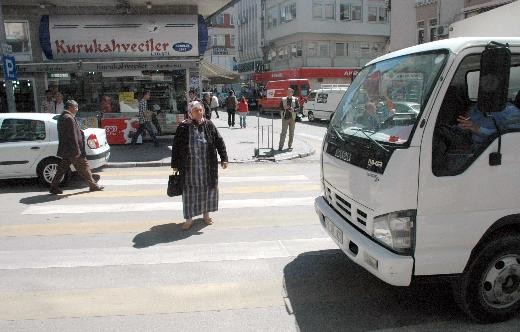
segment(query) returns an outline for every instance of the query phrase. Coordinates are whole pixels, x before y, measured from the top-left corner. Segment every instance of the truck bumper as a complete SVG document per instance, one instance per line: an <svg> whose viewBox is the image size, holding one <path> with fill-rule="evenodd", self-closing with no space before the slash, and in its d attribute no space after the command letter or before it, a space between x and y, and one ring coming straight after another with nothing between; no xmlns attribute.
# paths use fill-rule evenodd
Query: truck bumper
<svg viewBox="0 0 520 332"><path fill-rule="evenodd" d="M395 254L375 242L359 231L342 218L326 201L324 197L320 196L315 199L315 209L322 225L329 235L342 250L352 261L361 266L380 279L392 285L399 286L406 286L410 285L412 275L413 271L414 261L412 257Z"/></svg>

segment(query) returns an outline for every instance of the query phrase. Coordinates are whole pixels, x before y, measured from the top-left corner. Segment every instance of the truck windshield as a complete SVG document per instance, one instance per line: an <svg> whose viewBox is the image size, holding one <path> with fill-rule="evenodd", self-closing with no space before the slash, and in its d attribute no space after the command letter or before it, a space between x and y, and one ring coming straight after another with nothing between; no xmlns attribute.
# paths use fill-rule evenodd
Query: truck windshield
<svg viewBox="0 0 520 332"><path fill-rule="evenodd" d="M439 74L443 70L448 54L447 50L408 55L381 61L368 66L362 69L342 99L331 122L336 135L353 136L379 142L386 145L402 145L408 141L426 103Z"/></svg>

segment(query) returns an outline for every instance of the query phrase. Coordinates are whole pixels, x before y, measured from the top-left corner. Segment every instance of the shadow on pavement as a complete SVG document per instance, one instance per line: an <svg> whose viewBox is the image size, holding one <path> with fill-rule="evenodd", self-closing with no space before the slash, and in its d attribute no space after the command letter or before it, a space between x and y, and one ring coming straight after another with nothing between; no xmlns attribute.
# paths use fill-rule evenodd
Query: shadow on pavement
<svg viewBox="0 0 520 332"><path fill-rule="evenodd" d="M147 231L138 234L134 237L133 242L134 243L133 247L138 249L153 246L162 243L168 243L182 240L194 235L200 235L204 233L200 231L207 226L204 222L202 218L194 219L194 224L189 230L185 231L181 229L181 223L172 223L154 226Z"/></svg>
<svg viewBox="0 0 520 332"><path fill-rule="evenodd" d="M142 144L138 144L132 147L131 145L111 145L111 152L109 162L138 162L157 161L166 158L171 157L171 149L167 146L171 145L171 138L166 140L161 140L159 146L154 146L154 144L150 142L146 142Z"/></svg>
<svg viewBox="0 0 520 332"><path fill-rule="evenodd" d="M287 311L294 316L300 331L363 331L396 328L413 325L454 320L457 325L468 325L468 319L457 307L452 297L450 285L445 283L425 283L404 287L394 287L381 281L351 261L338 249L301 254L284 268L284 283Z"/></svg>
<svg viewBox="0 0 520 332"><path fill-rule="evenodd" d="M87 190L79 192L72 193L70 194L66 194L64 189L64 194L58 195L50 194L50 193L22 198L19 202L26 205L29 205L42 203L51 202L78 195L89 193L89 192L88 188Z"/></svg>

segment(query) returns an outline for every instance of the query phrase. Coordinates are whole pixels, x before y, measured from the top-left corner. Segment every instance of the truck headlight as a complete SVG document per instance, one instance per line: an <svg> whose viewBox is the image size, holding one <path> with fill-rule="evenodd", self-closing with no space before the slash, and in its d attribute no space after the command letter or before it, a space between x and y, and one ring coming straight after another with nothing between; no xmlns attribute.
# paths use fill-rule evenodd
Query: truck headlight
<svg viewBox="0 0 520 332"><path fill-rule="evenodd" d="M414 247L416 210L403 210L375 217L373 235L374 239L390 249L400 254L411 254Z"/></svg>

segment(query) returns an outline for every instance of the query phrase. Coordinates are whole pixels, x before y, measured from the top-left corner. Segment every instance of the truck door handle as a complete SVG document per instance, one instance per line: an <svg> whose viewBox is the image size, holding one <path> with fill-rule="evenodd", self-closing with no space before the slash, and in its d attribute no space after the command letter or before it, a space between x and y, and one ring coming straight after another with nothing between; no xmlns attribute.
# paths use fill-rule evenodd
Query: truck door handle
<svg viewBox="0 0 520 332"><path fill-rule="evenodd" d="M34 146L29 149L36 150L41 149L39 148L41 147Z"/></svg>

